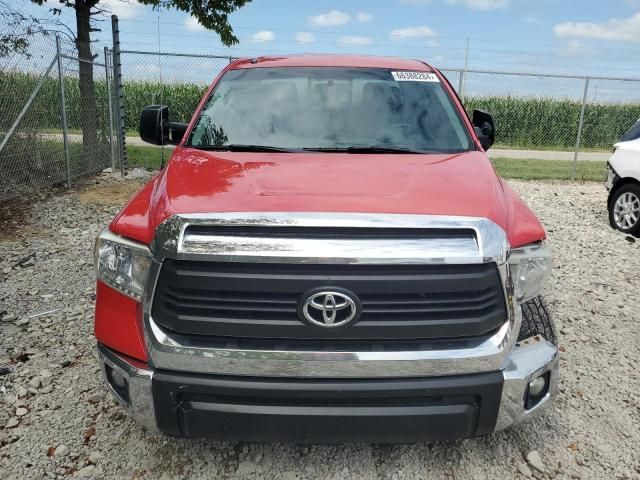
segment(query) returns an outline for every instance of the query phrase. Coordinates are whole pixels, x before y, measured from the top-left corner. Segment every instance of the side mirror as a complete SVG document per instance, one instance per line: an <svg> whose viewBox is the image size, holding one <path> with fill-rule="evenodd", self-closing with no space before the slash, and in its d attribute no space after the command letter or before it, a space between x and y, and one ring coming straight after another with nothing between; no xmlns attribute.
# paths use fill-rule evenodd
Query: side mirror
<svg viewBox="0 0 640 480"><path fill-rule="evenodd" d="M495 142L495 123L491 114L485 111L477 109L473 111L472 118L472 122L476 134L482 146L485 150L489 149Z"/></svg>
<svg viewBox="0 0 640 480"><path fill-rule="evenodd" d="M183 123L169 122L169 111L167 106L161 105L153 105L144 107L141 113L139 131L141 139L146 142L156 145L179 144L186 131L189 124Z"/></svg>

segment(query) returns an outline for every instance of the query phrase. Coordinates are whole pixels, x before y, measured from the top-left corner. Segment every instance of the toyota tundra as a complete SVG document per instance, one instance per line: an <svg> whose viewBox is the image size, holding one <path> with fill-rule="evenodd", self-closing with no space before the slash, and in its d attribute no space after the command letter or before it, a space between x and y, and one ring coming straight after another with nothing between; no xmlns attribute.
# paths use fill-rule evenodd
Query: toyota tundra
<svg viewBox="0 0 640 480"><path fill-rule="evenodd" d="M540 296L553 260L542 224L506 182L498 177L485 151L495 142L495 126L491 114L477 109L469 116L445 75L422 61L345 55L305 55L240 59L230 64L216 77L188 125L169 121L169 106L153 105L141 111L141 139L157 145L177 144L168 162L97 237L95 252L97 279L95 326L99 360L107 387L129 414L144 426L174 436L304 443L369 442L408 442L478 436L505 429L536 414L552 403L558 384L558 353L554 328Z"/></svg>

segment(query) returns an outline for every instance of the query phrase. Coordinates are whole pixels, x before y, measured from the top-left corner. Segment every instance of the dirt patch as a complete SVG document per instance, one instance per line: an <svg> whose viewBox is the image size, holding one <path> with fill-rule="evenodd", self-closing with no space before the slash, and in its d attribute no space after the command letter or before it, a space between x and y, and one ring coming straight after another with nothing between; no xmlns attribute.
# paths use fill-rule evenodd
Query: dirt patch
<svg viewBox="0 0 640 480"><path fill-rule="evenodd" d="M47 198L51 192L41 193L32 195L4 200L0 203L0 241L15 241L26 235L35 237L39 237L49 230L41 228L32 224L33 212L34 204Z"/></svg>
<svg viewBox="0 0 640 480"><path fill-rule="evenodd" d="M32 199L14 199L16 198L4 201L0 203L0 240L9 239L13 237L13 232L18 228L28 222L32 206Z"/></svg>
<svg viewBox="0 0 640 480"><path fill-rule="evenodd" d="M91 185L74 194L80 202L87 204L107 205L112 206L112 205L123 206L138 192L145 182L141 179L125 180L108 176L101 176L96 178L96 182Z"/></svg>
<svg viewBox="0 0 640 480"><path fill-rule="evenodd" d="M100 210L107 208L110 213L114 207L121 208L135 195L150 178L152 173L146 173L140 177L123 179L117 174L104 173L92 177L76 180L71 189L60 187L43 189L14 198L2 200L0 204L0 240L9 242L29 238L40 238L51 233L51 228L46 228L34 221L35 217L42 216L43 212L38 207L54 197L62 198L66 197L82 204L89 205Z"/></svg>

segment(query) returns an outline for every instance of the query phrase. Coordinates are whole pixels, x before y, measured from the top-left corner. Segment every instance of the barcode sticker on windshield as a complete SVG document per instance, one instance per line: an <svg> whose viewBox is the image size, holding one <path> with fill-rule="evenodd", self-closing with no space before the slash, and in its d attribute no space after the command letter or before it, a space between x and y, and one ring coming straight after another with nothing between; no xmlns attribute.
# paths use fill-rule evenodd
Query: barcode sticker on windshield
<svg viewBox="0 0 640 480"><path fill-rule="evenodd" d="M417 71L392 71L391 73L395 81L407 81L430 82L439 82L438 77L433 73Z"/></svg>

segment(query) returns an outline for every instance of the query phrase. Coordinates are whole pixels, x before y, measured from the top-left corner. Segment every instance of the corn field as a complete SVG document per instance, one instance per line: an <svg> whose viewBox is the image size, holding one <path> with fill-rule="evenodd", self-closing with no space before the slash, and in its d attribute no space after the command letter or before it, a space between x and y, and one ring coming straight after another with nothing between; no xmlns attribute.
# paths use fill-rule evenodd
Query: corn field
<svg viewBox="0 0 640 480"><path fill-rule="evenodd" d="M37 112L38 118L38 126L44 129L48 128L58 130L60 126L60 87L57 77L50 76L45 81L34 101L31 108L31 112ZM40 79L39 75L17 72L0 72L0 92L12 92L12 96L16 98L28 98L33 89ZM79 130L81 127L79 79L75 76L66 76L64 80L64 85L69 129ZM98 126L107 124L107 119L101 117L106 116L108 101L106 82L97 80L95 84L98 110L94 113L98 116ZM0 115L0 131L5 131L15 119L11 116Z"/></svg>
<svg viewBox="0 0 640 480"><path fill-rule="evenodd" d="M470 112L477 107L493 114L497 125L497 143L501 146L516 148L558 149L570 149L574 147L581 106L580 101L545 98L523 98L506 96L474 97L464 97L466 109ZM169 106L171 118L176 121L188 122L207 87L201 84L187 83L161 84L157 81L125 81L123 92L126 130L133 132L137 130L140 111L146 105L163 103ZM608 149L618 140L622 133L640 117L640 103L590 103L585 110L585 117L581 146L588 149ZM25 73L0 73L0 91L15 92L20 99L28 94L38 80L37 76ZM80 129L78 108L79 88L77 78L70 77L64 79L70 130ZM59 91L56 79L51 78L44 85L36 101L44 105L56 105ZM60 127L60 115L58 109L40 108L35 107L42 114L41 125L52 128ZM106 82L97 80L96 87L98 102L104 106L107 101ZM0 116L0 129L6 130L12 119ZM99 112L105 112L107 108L101 108Z"/></svg>
<svg viewBox="0 0 640 480"><path fill-rule="evenodd" d="M500 145L521 148L554 148L565 149L574 147L581 109L581 103L577 101L533 98L528 99L509 97L490 97L482 98L466 97L464 104L469 113L476 108L486 110L494 116L497 126L497 141ZM615 104L591 103L586 107L581 142L581 148L602 148L609 149L620 137L640 116L640 104L625 103Z"/></svg>

